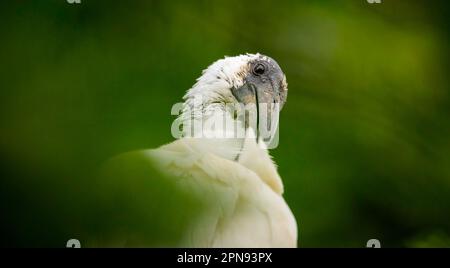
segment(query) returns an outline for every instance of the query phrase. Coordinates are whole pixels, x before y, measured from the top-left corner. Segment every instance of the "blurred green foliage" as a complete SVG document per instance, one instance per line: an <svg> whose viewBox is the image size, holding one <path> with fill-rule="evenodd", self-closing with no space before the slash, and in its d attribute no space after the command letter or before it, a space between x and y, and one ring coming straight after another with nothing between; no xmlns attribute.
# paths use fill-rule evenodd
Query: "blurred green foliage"
<svg viewBox="0 0 450 268"><path fill-rule="evenodd" d="M42 1L16 1L1 2L0 51L0 134L2 233L2 246L64 246L67 239L92 235L95 240L105 232L119 236L135 229L140 240L131 245L171 245L183 227L180 220L188 217L190 205L161 180L144 181L139 174L127 181L94 180L91 175L103 161L117 154L138 149L153 148L171 141L170 126L174 117L170 115L170 107L178 101L206 66L225 55L261 52L276 59L286 74L289 85L288 101L282 112L279 147L272 151L285 185L285 196L298 221L300 247L364 247L367 240L373 238L381 240L382 246L416 247L450 246L450 168L449 13L447 1L403 1L383 0L381 4L369 4L365 1L139 1L98 1L82 0L82 4L68 4L65 0ZM157 195L167 206L150 204L151 195ZM176 212L187 211L185 216Z"/></svg>

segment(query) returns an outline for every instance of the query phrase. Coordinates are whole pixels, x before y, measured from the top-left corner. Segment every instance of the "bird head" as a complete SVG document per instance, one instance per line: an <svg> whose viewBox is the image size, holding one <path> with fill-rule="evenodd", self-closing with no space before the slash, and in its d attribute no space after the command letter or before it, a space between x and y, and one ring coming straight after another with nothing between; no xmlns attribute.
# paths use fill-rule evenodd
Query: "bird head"
<svg viewBox="0 0 450 268"><path fill-rule="evenodd" d="M259 54L248 54L232 57L226 57L215 62L202 72L196 83L187 93L184 97L186 106L202 112L202 116L209 113L219 110L225 111L228 104L237 105L241 120L244 124L246 129L251 127L255 132L257 140L261 133L269 129L269 139L274 135L273 131L278 125L278 113L286 102L287 94L287 84L285 76L277 62L271 58L267 56ZM196 98L201 100L195 102Z"/></svg>

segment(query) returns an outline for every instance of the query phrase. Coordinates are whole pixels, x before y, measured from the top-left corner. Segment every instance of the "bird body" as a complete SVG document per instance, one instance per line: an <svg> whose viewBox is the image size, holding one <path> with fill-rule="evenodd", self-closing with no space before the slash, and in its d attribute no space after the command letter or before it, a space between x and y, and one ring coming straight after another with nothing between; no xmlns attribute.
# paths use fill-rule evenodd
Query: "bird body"
<svg viewBox="0 0 450 268"><path fill-rule="evenodd" d="M160 171L175 179L178 186L202 200L205 205L205 212L193 222L191 227L185 234L180 246L195 247L297 247L297 227L295 218L282 196L283 192L283 184L262 137L260 123L278 112L274 105L283 106L287 93L286 79L277 63L270 58L259 54L248 54L235 57L227 57L216 62L206 69L196 83L186 94L178 121L182 129L182 136L173 142L156 149L142 151L146 158L153 162ZM262 113L260 108L249 112L248 117L239 116L227 109L226 104L250 105L250 104L271 103L268 113ZM278 120L268 120L272 123L269 136L273 135ZM232 128L221 120L231 121ZM200 128L195 128L196 123L202 123ZM243 133L243 136L236 136L235 133ZM236 110L243 110L242 106L238 106Z"/></svg>
<svg viewBox="0 0 450 268"><path fill-rule="evenodd" d="M156 162L161 171L176 178L178 185L208 203L207 209L186 234L181 245L191 247L297 247L297 228L295 218L282 197L283 187L281 180L271 159L266 150L259 148L253 138L247 138L238 162L221 156L221 141L211 139L183 138L157 149L144 151L147 156Z"/></svg>

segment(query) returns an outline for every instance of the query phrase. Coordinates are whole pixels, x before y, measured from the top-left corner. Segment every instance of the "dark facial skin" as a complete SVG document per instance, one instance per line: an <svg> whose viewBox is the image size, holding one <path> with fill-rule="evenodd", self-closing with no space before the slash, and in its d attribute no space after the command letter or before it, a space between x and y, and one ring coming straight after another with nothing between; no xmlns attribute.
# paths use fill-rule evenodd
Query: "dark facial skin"
<svg viewBox="0 0 450 268"><path fill-rule="evenodd" d="M259 58L249 63L250 65L250 71L245 80L246 84L252 85L257 89L258 99L257 101L260 103L279 103L281 108L286 101L287 93L284 74L276 61L266 56L261 55Z"/></svg>
<svg viewBox="0 0 450 268"><path fill-rule="evenodd" d="M262 55L260 57L250 62L249 63L249 71L244 79L244 85L239 88L235 88L231 89L234 97L243 105L256 104L256 125L257 137L261 129L259 123L264 119L270 129L272 122L273 109L274 105L270 105L268 110L265 114L260 108L260 104L279 104L280 111L286 101L287 95L287 87L284 74L276 61L266 56Z"/></svg>

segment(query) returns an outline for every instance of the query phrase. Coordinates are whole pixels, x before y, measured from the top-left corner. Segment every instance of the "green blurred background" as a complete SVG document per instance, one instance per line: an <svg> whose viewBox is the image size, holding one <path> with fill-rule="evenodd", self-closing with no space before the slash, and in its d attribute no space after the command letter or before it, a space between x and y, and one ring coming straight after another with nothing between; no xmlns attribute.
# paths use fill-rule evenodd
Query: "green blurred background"
<svg viewBox="0 0 450 268"><path fill-rule="evenodd" d="M120 1L81 0L81 4L68 4L65 0L39 1L3 1L0 5L0 60L0 85L1 245L25 247L43 246L64 247L68 238L79 238L82 242L93 237L122 237L134 232L139 242L124 245L171 246L196 204L179 201L185 198L157 177L150 181L137 178L123 182L95 180L91 175L103 161L117 154L138 149L154 148L171 141L170 126L175 117L170 115L172 105L178 102L206 66L223 56L260 52L276 59L286 74L289 85L289 97L281 116L279 148L271 150L285 184L285 197L298 221L300 247L365 247L367 239L378 238L383 247L431 247L450 246L450 170L449 11L447 1L418 1L382 0L382 4L369 4L366 0L338 1ZM155 196L162 201L154 203Z"/></svg>

